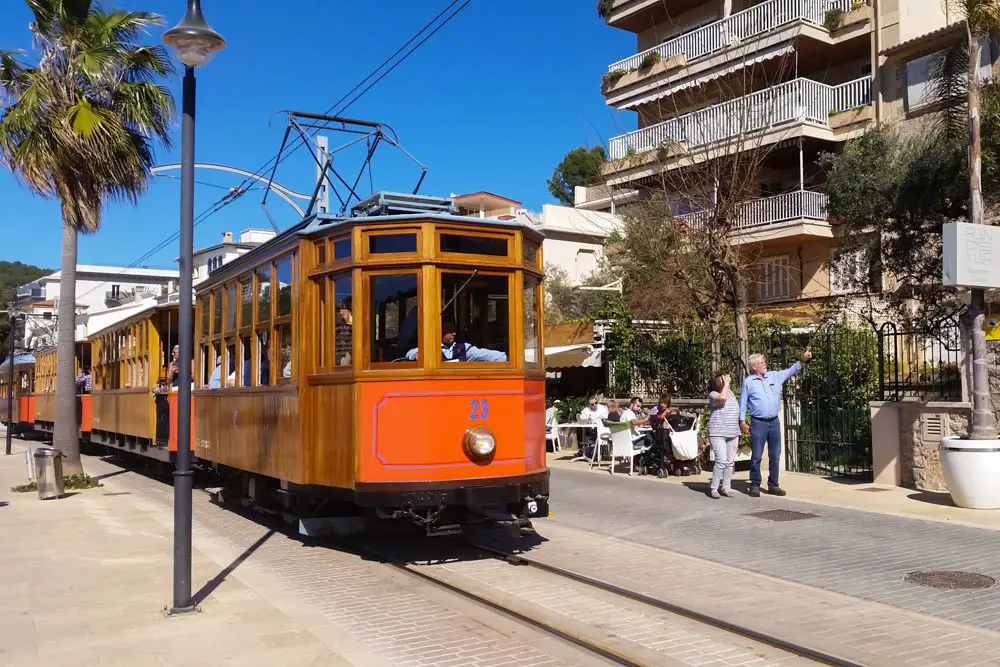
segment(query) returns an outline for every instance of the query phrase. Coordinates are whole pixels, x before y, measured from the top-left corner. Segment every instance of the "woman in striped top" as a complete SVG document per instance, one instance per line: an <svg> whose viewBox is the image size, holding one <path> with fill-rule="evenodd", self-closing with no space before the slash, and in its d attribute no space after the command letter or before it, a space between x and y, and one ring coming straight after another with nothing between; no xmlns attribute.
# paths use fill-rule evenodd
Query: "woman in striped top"
<svg viewBox="0 0 1000 667"><path fill-rule="evenodd" d="M708 422L708 434L714 457L714 465L709 495L713 498L731 495L731 481L736 451L740 437L739 416L739 404L730 388L731 379L728 374L715 374L712 383L712 390L709 395L710 414Z"/></svg>

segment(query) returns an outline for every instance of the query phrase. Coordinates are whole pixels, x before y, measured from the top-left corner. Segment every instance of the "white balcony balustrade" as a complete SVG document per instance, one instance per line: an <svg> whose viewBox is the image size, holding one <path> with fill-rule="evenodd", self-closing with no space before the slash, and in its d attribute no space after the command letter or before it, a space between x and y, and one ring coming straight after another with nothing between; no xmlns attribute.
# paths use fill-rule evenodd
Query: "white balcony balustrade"
<svg viewBox="0 0 1000 667"><path fill-rule="evenodd" d="M871 103L871 78L866 77L834 86L800 78L738 98L677 117L610 139L609 157L613 160L655 149L670 143L681 143L688 149L711 144L792 122L807 122L828 126L831 112L841 112Z"/></svg>
<svg viewBox="0 0 1000 667"><path fill-rule="evenodd" d="M745 40L767 33L780 27L798 21L803 21L823 27L827 10L838 9L845 12L851 8L852 0L770 0L669 40L657 46L612 64L608 68L608 72L636 70L655 52L664 60L677 55L684 55L688 64L695 60L741 43Z"/></svg>
<svg viewBox="0 0 1000 667"><path fill-rule="evenodd" d="M803 190L769 197L751 200L739 205L732 228L737 231L771 225L794 220L805 219L825 222L827 218L827 197L824 193ZM698 211L677 216L676 219L684 221L693 228L699 228L709 217L712 211Z"/></svg>

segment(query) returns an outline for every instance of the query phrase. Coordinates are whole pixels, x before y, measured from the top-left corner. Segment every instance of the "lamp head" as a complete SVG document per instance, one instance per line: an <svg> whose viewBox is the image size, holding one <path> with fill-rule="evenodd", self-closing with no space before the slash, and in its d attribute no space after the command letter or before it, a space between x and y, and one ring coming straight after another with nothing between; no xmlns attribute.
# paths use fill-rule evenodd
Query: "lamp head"
<svg viewBox="0 0 1000 667"><path fill-rule="evenodd" d="M199 67L209 62L216 52L224 48L226 44L225 40L207 24L202 14L199 0L189 0L188 11L181 22L164 33L163 41L174 50L179 60L187 66L192 67Z"/></svg>

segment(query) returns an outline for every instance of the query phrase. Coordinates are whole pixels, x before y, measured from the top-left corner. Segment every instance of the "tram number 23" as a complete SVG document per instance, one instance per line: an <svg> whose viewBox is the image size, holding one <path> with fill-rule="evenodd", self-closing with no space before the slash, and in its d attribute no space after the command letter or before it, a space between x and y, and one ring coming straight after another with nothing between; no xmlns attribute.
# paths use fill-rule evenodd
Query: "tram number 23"
<svg viewBox="0 0 1000 667"><path fill-rule="evenodd" d="M471 411L469 419L473 420L485 420L488 416L488 402L485 398L481 400L474 400L470 401L470 407Z"/></svg>

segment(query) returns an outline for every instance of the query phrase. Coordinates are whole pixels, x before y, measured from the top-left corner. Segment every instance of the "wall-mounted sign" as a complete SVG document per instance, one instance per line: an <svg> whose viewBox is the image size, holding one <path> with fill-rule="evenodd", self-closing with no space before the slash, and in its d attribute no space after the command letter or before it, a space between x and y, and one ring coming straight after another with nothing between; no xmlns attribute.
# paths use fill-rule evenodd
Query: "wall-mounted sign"
<svg viewBox="0 0 1000 667"><path fill-rule="evenodd" d="M996 341L1000 340L1000 316L994 315L987 317L984 326L986 334L986 340L991 341Z"/></svg>
<svg viewBox="0 0 1000 667"><path fill-rule="evenodd" d="M943 285L954 286L973 288L1000 288L1000 227L965 223L949 223L943 225L942 235L943 251Z"/></svg>

